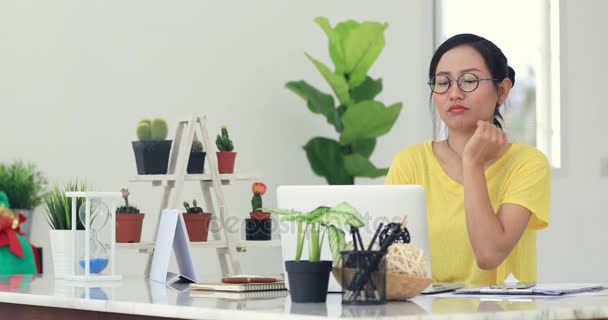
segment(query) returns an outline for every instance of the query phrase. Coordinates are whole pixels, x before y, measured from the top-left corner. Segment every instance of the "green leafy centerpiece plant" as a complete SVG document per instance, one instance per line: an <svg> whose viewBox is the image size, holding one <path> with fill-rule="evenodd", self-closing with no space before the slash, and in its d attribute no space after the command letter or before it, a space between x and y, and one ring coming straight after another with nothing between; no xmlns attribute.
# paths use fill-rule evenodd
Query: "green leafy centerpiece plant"
<svg viewBox="0 0 608 320"><path fill-rule="evenodd" d="M329 184L354 184L355 177L368 177L373 178L386 175L388 168L379 168L369 160L375 148L378 137L388 133L396 121L402 109L402 103L395 103L389 106L375 99L383 89L382 79L374 79L367 74L385 45L384 32L388 25L384 23L347 21L339 23L332 29L327 18L319 17L314 20L327 35L329 44L329 53L334 66L332 71L327 65L307 54L306 56L321 74L330 86L336 99L331 94L325 93L303 80L287 82L286 87L306 101L307 106L311 112L321 114L339 135L338 139L317 136L309 140L304 147L310 166L316 175L324 177Z"/></svg>
<svg viewBox="0 0 608 320"><path fill-rule="evenodd" d="M333 207L321 206L309 212L303 212L287 209L267 208L263 210L282 215L282 221L294 221L297 229L297 243L295 260L286 261L285 265L288 275L290 290L290 295L293 302L322 302L326 300L329 277L332 267L332 261L321 260L323 241L328 237L334 263L339 261L340 253L346 246L345 235L340 226L349 226L358 228L364 225L363 220L359 212L345 201ZM309 255L309 260L302 260L302 253L306 239L308 239Z"/></svg>
<svg viewBox="0 0 608 320"><path fill-rule="evenodd" d="M144 216L137 207L129 203L129 197L130 193L127 188L123 188L121 191L124 201L124 205L122 205L116 209L116 243L135 243L140 242L141 238L142 228Z"/></svg>
<svg viewBox="0 0 608 320"><path fill-rule="evenodd" d="M166 174L167 170L172 140L166 140L168 132L168 126L166 121L160 117L152 120L148 119L143 119L138 123L136 133L139 140L132 142L137 168L138 174Z"/></svg>
<svg viewBox="0 0 608 320"><path fill-rule="evenodd" d="M183 215L185 222L188 235L190 241L197 242L202 242L207 241L208 237L208 233L210 222L212 215L211 213L205 213L201 207L199 207L197 201L193 199L191 207L188 202L184 201L183 204L186 211Z"/></svg>
<svg viewBox="0 0 608 320"><path fill-rule="evenodd" d="M233 151L234 149L233 141L230 139L227 127L227 125L222 125L220 134L217 135L216 140L216 145L219 151L217 153L218 165L218 169L219 173L234 173L234 168L235 160L237 153Z"/></svg>

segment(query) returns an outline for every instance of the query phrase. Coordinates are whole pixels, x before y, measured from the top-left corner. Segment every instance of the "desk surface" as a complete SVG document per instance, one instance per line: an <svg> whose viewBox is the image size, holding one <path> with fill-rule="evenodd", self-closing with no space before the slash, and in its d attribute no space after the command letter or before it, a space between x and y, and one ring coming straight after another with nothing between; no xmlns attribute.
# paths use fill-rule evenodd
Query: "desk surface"
<svg viewBox="0 0 608 320"><path fill-rule="evenodd" d="M523 319L583 319L608 317L608 292L603 296L577 296L523 300L484 301L474 298L419 296L410 301L392 302L378 306L342 306L340 294L329 294L326 304L301 304L291 303L289 296L271 299L239 300L220 298L193 298L188 291L180 292L176 289L159 284L143 278L128 278L109 286L105 284L95 287L83 288L81 283L53 279L52 275L34 276L20 276L0 277L0 303L5 303L45 307L63 308L124 314L189 319L262 319L266 320L279 319L349 318L374 319L380 318L401 319L506 319L514 318Z"/></svg>

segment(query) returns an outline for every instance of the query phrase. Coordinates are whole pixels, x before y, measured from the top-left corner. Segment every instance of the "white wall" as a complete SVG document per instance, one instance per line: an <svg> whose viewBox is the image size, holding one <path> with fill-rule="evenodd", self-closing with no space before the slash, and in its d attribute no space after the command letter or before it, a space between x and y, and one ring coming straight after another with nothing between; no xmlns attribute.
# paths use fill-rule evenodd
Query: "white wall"
<svg viewBox="0 0 608 320"><path fill-rule="evenodd" d="M141 117L164 116L170 124L170 135L174 134L176 121L196 112L206 114L213 136L221 124L227 122L238 153L236 171L255 174L270 187L270 192L264 198L266 206L275 204L274 189L281 184L319 184L325 181L312 174L301 146L315 135L336 136L323 118L309 112L303 101L284 88L286 81L304 79L327 90L321 77L304 55L304 50L329 65L326 36L312 20L318 16L327 16L333 24L348 18L388 22L386 46L370 74L384 79L384 90L379 99L387 104L401 101L405 106L396 126L386 137L380 139L373 159L379 166L388 166L393 155L402 147L431 137L425 80L425 72L432 49L431 1L280 1L74 1L64 0L48 2L22 0L0 3L0 104L2 112L0 161L8 161L17 158L35 162L53 183L63 183L71 177L85 178L97 190L112 191L129 186L133 201L146 213L143 240L152 240L162 188L127 182L136 172L130 141L135 139L135 126ZM244 272L273 274L281 270L280 250L252 250L243 257ZM251 194L249 183L239 183L225 190L232 214L245 218L249 211ZM43 213L39 207L34 220L32 243L45 247L45 272L52 272L47 227ZM145 261L142 254L120 249L118 263L122 274L142 274ZM205 275L218 273L212 250L196 256L197 265ZM188 186L181 200L200 199L200 192L194 184ZM382 181L363 180L358 183L378 183Z"/></svg>
<svg viewBox="0 0 608 320"><path fill-rule="evenodd" d="M608 254L606 249L608 218L606 211L608 204L606 177L600 177L600 159L608 157L608 145L604 131L608 117L608 111L604 97L606 92L605 84L603 80L608 73L608 67L605 62L608 52L605 31L608 26L606 15L608 11L608 3L600 0L586 0L582 1L562 1L561 29L562 63L562 104L561 108L562 124L562 136L563 168L554 173L551 218L551 226L539 235L539 280L554 281L607 281Z"/></svg>

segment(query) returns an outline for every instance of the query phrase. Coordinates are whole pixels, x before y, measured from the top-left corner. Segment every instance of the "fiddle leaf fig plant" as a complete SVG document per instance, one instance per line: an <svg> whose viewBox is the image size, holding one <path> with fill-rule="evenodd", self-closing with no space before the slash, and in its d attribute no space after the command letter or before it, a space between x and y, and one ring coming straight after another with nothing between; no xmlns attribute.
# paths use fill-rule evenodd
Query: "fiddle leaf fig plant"
<svg viewBox="0 0 608 320"><path fill-rule="evenodd" d="M307 54L308 58L331 87L334 95L323 92L303 80L288 82L285 87L305 100L310 111L324 116L327 122L334 127L339 136L338 140L325 137L313 137L303 147L309 162L314 173L325 178L329 184L354 184L355 177L368 177L373 178L386 175L388 168L377 168L369 159L374 150L378 137L388 133L396 121L402 109L402 103L395 103L389 106L374 99L382 90L382 79L373 79L367 73L384 47L384 31L389 24L374 22L358 22L351 20L339 23L332 29L327 18L319 17L314 20L327 35L329 43L329 53L334 66L334 70Z"/></svg>

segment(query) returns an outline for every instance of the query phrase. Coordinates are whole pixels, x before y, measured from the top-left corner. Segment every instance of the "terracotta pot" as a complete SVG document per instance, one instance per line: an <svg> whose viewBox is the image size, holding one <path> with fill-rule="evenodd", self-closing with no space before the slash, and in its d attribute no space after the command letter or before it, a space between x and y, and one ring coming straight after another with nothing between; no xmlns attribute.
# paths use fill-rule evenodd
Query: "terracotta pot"
<svg viewBox="0 0 608 320"><path fill-rule="evenodd" d="M142 226L144 217L144 213L116 213L116 243L133 243L140 242L141 238Z"/></svg>
<svg viewBox="0 0 608 320"><path fill-rule="evenodd" d="M208 231L210 223L211 217L211 213L183 213L184 218L189 239L192 242L202 242L207 241L208 235Z"/></svg>
<svg viewBox="0 0 608 320"><path fill-rule="evenodd" d="M261 220L270 219L271 217L271 213L269 212L256 211L254 212L250 212L250 218L253 219Z"/></svg>
<svg viewBox="0 0 608 320"><path fill-rule="evenodd" d="M218 164L218 169L219 173L233 173L234 171L234 167L235 159L237 154L238 153L234 152L221 151L216 153L217 154Z"/></svg>

